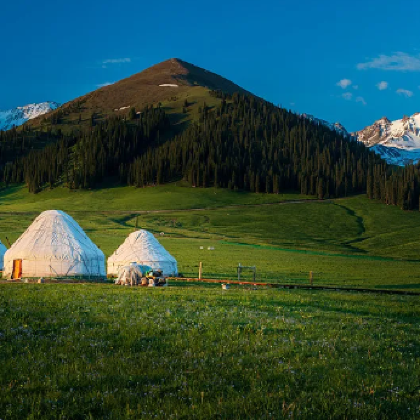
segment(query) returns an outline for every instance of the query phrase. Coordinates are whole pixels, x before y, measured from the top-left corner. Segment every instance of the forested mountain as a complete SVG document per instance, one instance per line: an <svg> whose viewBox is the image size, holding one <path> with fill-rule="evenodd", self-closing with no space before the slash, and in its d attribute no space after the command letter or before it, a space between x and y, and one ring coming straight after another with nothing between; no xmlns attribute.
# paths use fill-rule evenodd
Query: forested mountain
<svg viewBox="0 0 420 420"><path fill-rule="evenodd" d="M217 95L223 99L221 105L213 110L202 107L199 121L173 140L148 151L137 158L124 172L130 185L141 186L165 182L185 177L194 185L202 187L213 186L257 192L277 193L287 190L297 190L304 194L314 194L321 198L343 196L353 193L365 191L367 176L366 168L381 161L358 142L352 142L328 128L256 98L236 94L232 96L218 92Z"/></svg>
<svg viewBox="0 0 420 420"><path fill-rule="evenodd" d="M141 82L138 91L144 89L145 80L160 84L159 88L177 89L174 85L188 89L199 89L199 96L191 96L191 90L186 90L184 97L174 100L179 108L175 119L172 108L161 102L147 105L142 108L133 107L101 117L93 112L85 123L65 123L68 117L83 107L83 100L79 99L49 114L38 126L26 123L23 127L0 133L0 179L6 186L15 183L26 183L30 192L37 193L43 189L63 185L71 189L101 187L111 180L118 180L121 184L142 187L184 179L197 187L212 186L256 192L277 193L288 191L295 191L324 198L367 192L368 196L405 209L419 209L420 169L416 165L403 168L392 167L361 143L351 139L337 130L304 115L298 115L258 98L217 75L178 60L169 60L137 75ZM135 88L135 76L126 80ZM203 84L195 86L192 80Z"/></svg>
<svg viewBox="0 0 420 420"><path fill-rule="evenodd" d="M98 185L110 176L118 177L120 182L139 187L172 181L183 178L200 187L213 186L259 192L277 193L288 190L297 190L305 194L316 194L320 198L342 196L353 193L365 191L368 173L367 168L382 164L380 159L359 143L350 141L330 129L252 96L212 92L221 101L220 105L211 109L205 103L200 109L199 119L180 134L168 139L165 134L170 128L170 122L165 113L160 107L147 107L139 114L131 112L129 122L119 118L111 118L92 127L79 135L63 135L54 142L52 137L47 138L52 144L40 150L35 150L4 166L3 179L6 184L25 181L32 192L38 192L46 183L51 187L62 182L70 188L90 188ZM30 138L31 133L14 131L14 145L22 145L26 134ZM10 144L9 140L0 144Z"/></svg>

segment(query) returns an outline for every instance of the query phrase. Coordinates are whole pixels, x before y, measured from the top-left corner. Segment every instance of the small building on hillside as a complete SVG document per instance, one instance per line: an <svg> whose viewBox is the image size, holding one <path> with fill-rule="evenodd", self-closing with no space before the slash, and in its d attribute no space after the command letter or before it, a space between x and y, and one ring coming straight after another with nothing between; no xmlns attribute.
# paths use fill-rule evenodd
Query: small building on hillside
<svg viewBox="0 0 420 420"><path fill-rule="evenodd" d="M119 268L125 266L129 266L131 262L152 267L153 270L161 270L164 276L175 276L178 274L177 261L159 242L152 233L145 230L139 230L130 234L123 243L108 259L107 272L109 276L117 276Z"/></svg>
<svg viewBox="0 0 420 420"><path fill-rule="evenodd" d="M77 277L87 279L106 277L105 262L105 257L103 253L87 236L81 227L72 217L61 211L51 210L42 212L4 255L4 278L32 278L37 277L62 278Z"/></svg>

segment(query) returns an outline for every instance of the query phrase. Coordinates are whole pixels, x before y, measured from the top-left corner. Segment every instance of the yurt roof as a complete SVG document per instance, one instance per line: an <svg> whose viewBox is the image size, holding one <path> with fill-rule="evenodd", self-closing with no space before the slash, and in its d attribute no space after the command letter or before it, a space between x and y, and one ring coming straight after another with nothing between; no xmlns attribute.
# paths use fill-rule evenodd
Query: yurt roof
<svg viewBox="0 0 420 420"><path fill-rule="evenodd" d="M94 258L103 257L103 253L87 236L83 230L72 217L60 210L49 210L41 213L28 228L12 246L7 252L11 255L15 255L19 258L28 260L37 259L85 260Z"/></svg>
<svg viewBox="0 0 420 420"><path fill-rule="evenodd" d="M176 263L175 259L159 242L154 236L153 234L145 230L142 229L130 234L117 250L109 257L108 261L112 262L115 261L144 261L149 262L168 261Z"/></svg>

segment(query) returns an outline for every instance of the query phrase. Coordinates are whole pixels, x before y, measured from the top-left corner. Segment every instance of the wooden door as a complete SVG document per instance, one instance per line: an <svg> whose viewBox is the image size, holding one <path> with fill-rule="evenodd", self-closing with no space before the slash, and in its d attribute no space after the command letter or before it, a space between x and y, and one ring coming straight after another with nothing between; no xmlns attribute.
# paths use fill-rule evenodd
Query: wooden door
<svg viewBox="0 0 420 420"><path fill-rule="evenodd" d="M22 274L22 260L20 259L16 260L13 260L13 271L12 278L15 279L21 278Z"/></svg>

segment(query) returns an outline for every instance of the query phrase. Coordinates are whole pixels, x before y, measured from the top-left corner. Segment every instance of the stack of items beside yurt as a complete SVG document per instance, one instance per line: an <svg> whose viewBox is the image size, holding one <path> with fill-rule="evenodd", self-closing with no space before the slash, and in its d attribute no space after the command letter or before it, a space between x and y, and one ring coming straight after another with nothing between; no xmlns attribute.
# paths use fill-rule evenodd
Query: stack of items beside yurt
<svg viewBox="0 0 420 420"><path fill-rule="evenodd" d="M108 265L107 270L108 276L117 276L120 268L134 263L149 266L155 271L161 271L163 276L176 276L178 272L177 267L177 262L150 232L144 230L140 230L130 234L123 243L108 259Z"/></svg>
<svg viewBox="0 0 420 420"><path fill-rule="evenodd" d="M148 266L142 265L133 262L128 265L121 266L118 271L118 275L115 281L115 284L120 285L134 286L141 285L148 285L148 280L146 277L151 270L152 272L152 268Z"/></svg>
<svg viewBox="0 0 420 420"><path fill-rule="evenodd" d="M37 277L58 278L80 277L84 279L105 278L105 257L103 253L87 236L75 220L64 212L55 210L50 210L42 212L5 254L4 259L4 276L8 278L33 278Z"/></svg>

